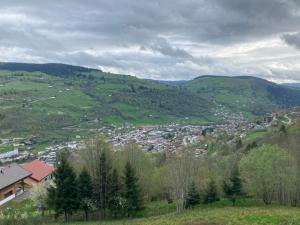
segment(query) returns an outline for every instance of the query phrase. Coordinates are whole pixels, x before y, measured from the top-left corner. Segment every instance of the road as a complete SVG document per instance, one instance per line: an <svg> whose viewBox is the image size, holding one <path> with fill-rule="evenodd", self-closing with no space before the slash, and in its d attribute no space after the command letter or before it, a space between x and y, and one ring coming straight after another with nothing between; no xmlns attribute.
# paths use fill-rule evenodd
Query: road
<svg viewBox="0 0 300 225"><path fill-rule="evenodd" d="M285 114L284 117L285 119L286 117L287 121L281 121L284 123L288 125L290 125L292 123L292 119L287 115L289 114Z"/></svg>

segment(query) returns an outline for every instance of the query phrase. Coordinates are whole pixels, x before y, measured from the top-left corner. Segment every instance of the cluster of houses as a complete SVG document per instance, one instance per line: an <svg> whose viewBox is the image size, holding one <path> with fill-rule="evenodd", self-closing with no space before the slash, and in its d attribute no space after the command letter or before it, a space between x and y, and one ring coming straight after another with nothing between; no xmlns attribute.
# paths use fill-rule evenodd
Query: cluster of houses
<svg viewBox="0 0 300 225"><path fill-rule="evenodd" d="M280 117L288 121L300 118L300 109L294 109L294 111L288 114L285 112L271 114L260 121L255 123L251 122L244 122L242 116L238 115L233 121L226 124L222 124L205 126L179 125L176 124L167 126L148 126L136 128L128 126L126 127L104 128L100 131L108 136L109 141L113 146L115 150L120 149L123 145L134 142L141 146L146 151L167 151L175 154L177 149L185 145L195 144L201 142L205 143L205 137L208 135L214 137L224 133L235 136L239 135L242 139L249 131L263 129L278 123ZM46 150L37 154L37 159L29 163L19 164L13 163L7 166L0 168L0 206L13 199L17 196L22 194L24 190L33 186L49 182L53 179L53 173L54 169L53 165L56 160L56 152L62 149L67 148L72 150L82 148L84 142L80 141L74 141L59 145L46 147ZM20 156L20 153L14 149L14 152L3 153L6 155L0 155L0 161L14 159L14 154ZM195 153L196 157L201 155L207 150L208 145L204 143L203 147L195 149ZM27 153L32 143L23 142L22 144L27 149L23 152ZM2 139L2 143L9 143L10 140ZM16 145L17 140L13 140L13 144Z"/></svg>
<svg viewBox="0 0 300 225"><path fill-rule="evenodd" d="M45 163L45 162L39 160L35 160L30 162L22 164L18 164L14 163L4 167L0 168L0 206L4 204L18 196L23 194L25 189L33 187L35 185L37 185L51 182L53 178L54 167Z"/></svg>
<svg viewBox="0 0 300 225"><path fill-rule="evenodd" d="M109 142L111 143L115 150L119 150L125 145L129 143L135 143L139 145L143 150L148 152L167 151L171 153L176 153L177 149L183 146L196 143L203 139L203 131L207 126L200 126L184 125L172 124L174 125L162 126L145 126L137 128L131 127L126 128L119 129L121 128L110 129L109 131L103 132L108 138Z"/></svg>
<svg viewBox="0 0 300 225"><path fill-rule="evenodd" d="M2 146L7 146L11 147L11 150L9 151L4 152L0 154L0 162L5 164L18 160L20 160L28 158L31 154L30 152L34 143L32 140L33 137L28 138L28 139L19 138L13 137L15 138L0 138L0 142Z"/></svg>

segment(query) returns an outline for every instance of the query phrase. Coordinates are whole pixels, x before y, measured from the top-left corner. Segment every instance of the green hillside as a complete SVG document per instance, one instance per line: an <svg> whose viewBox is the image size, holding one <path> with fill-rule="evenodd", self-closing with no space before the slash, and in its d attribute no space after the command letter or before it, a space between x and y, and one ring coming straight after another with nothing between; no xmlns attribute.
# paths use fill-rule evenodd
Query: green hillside
<svg viewBox="0 0 300 225"><path fill-rule="evenodd" d="M300 91L273 83L259 78L251 77L235 77L213 76L201 76L182 85L183 88L198 94L207 99L226 106L234 112L238 112L240 111L247 115L261 115L270 112L279 110L279 109L291 107L300 104Z"/></svg>
<svg viewBox="0 0 300 225"><path fill-rule="evenodd" d="M99 70L61 64L35 64L13 63L0 63L0 133L1 137L12 136L34 136L40 141L54 140L58 142L72 138L76 135L86 135L105 125L130 123L135 125L148 124L166 124L170 123L205 124L212 122L226 122L228 118L222 114L237 114L241 112L247 117L257 115L300 104L300 91L277 85L261 79L250 77L214 77L210 76L200 77L188 82L166 83L139 79L132 76L106 73Z"/></svg>
<svg viewBox="0 0 300 225"><path fill-rule="evenodd" d="M76 67L67 68L64 64L61 69L57 64L44 65L46 69L34 68L30 69L28 65L22 67L18 64L16 71L4 64L0 64L0 120L0 136L18 136L31 135L43 138L59 140L90 132L94 128L99 128L103 125L130 123L135 124L163 124L175 122L186 123L207 123L219 119L212 115L214 105L197 94L155 82L142 80L131 76L118 75L107 73L97 70L86 71L81 68L78 72ZM38 69L34 73L32 69Z"/></svg>

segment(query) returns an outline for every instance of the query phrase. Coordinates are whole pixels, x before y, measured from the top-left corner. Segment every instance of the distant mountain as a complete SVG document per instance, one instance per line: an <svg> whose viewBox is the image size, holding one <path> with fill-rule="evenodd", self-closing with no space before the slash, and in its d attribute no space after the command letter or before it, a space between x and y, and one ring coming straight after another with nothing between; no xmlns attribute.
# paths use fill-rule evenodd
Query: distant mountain
<svg viewBox="0 0 300 225"><path fill-rule="evenodd" d="M282 84L282 85L290 87L299 87L300 89L300 83L286 83Z"/></svg>
<svg viewBox="0 0 300 225"><path fill-rule="evenodd" d="M99 71L99 70L88 68L83 67L64 64L53 63L41 64L18 63L0 63L0 70L15 71L37 72L41 72L47 74L58 76L63 76L68 77L66 76L71 76L77 73L87 73L95 71Z"/></svg>
<svg viewBox="0 0 300 225"><path fill-rule="evenodd" d="M241 111L246 114L258 115L283 108L291 107L296 105L300 105L300 91L279 85L259 78L247 76L241 77L211 76L201 76L182 85L182 87L189 91L196 93L209 100L226 106L235 112Z"/></svg>
<svg viewBox="0 0 300 225"><path fill-rule="evenodd" d="M160 80L156 80L156 82L157 82L169 85L174 86L180 85L185 83L189 81L185 80L178 80L172 81Z"/></svg>

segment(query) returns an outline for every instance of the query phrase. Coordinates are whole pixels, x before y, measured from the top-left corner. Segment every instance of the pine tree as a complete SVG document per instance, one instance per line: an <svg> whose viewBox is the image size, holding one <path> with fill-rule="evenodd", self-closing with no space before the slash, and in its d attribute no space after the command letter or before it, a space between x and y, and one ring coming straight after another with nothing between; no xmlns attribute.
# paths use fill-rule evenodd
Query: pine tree
<svg viewBox="0 0 300 225"><path fill-rule="evenodd" d="M195 182L193 181L189 186L187 195L185 200L185 204L186 208L192 208L196 205L200 203L200 195L197 189Z"/></svg>
<svg viewBox="0 0 300 225"><path fill-rule="evenodd" d="M126 205L125 207L127 214L127 216L132 216L137 212L143 209L143 204L140 190L138 184L138 179L133 168L129 162L127 162L125 168L125 192L124 196L126 201Z"/></svg>
<svg viewBox="0 0 300 225"><path fill-rule="evenodd" d="M114 169L112 175L112 177L109 192L109 198L108 207L113 216L116 217L120 214L122 214L124 205L124 200L122 196L122 187L120 182L118 173L116 169Z"/></svg>
<svg viewBox="0 0 300 225"><path fill-rule="evenodd" d="M96 204L98 208L98 209L103 210L104 216L108 207L109 195L108 193L111 180L111 173L112 167L110 159L106 156L109 154L105 151L103 151L100 156L99 159L99 166L97 170L97 175L94 187L94 196Z"/></svg>
<svg viewBox="0 0 300 225"><path fill-rule="evenodd" d="M64 154L62 154L58 163L56 169L54 173L54 187L48 189L48 199L53 198L52 200L47 200L52 204L50 204L53 208L57 216L63 213L65 217L65 221L68 221L68 216L78 209L79 205L77 189L77 184L76 177L75 173L73 169L69 164Z"/></svg>
<svg viewBox="0 0 300 225"><path fill-rule="evenodd" d="M240 137L236 139L236 148L237 150L241 148L243 146L242 139Z"/></svg>
<svg viewBox="0 0 300 225"><path fill-rule="evenodd" d="M285 125L282 124L280 127L280 129L279 129L281 133L286 134L287 133L287 129Z"/></svg>
<svg viewBox="0 0 300 225"><path fill-rule="evenodd" d="M212 203L219 200L218 195L217 186L214 180L212 179L211 179L208 185L208 188L207 188L204 200L204 203Z"/></svg>
<svg viewBox="0 0 300 225"><path fill-rule="evenodd" d="M235 166L231 173L231 175L228 182L225 181L223 185L223 189L225 194L232 202L233 206L235 206L237 199L243 197L242 184L242 182L240 176L239 170L237 166Z"/></svg>
<svg viewBox="0 0 300 225"><path fill-rule="evenodd" d="M86 220L88 220L88 215L89 211L91 208L92 188L92 185L90 176L87 171L88 170L83 169L79 175L78 180L78 198L80 201L80 209L84 211Z"/></svg>
<svg viewBox="0 0 300 225"><path fill-rule="evenodd" d="M55 207L56 192L56 188L53 186L49 186L47 189L47 198L46 203L49 209L54 209ZM55 211L55 218L57 218L59 216Z"/></svg>

